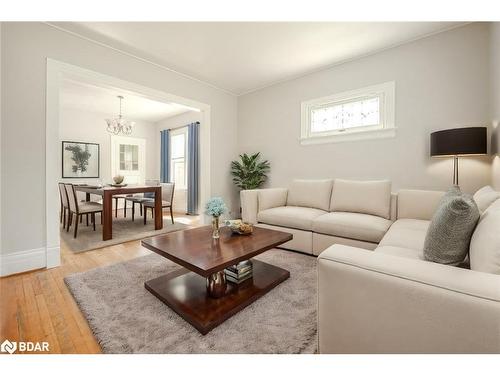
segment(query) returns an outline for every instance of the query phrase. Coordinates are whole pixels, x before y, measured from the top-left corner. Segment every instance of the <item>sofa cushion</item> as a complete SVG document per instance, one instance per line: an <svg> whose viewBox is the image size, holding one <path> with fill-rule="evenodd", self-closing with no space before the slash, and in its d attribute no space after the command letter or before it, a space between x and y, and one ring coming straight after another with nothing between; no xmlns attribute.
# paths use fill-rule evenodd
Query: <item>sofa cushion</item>
<svg viewBox="0 0 500 375"><path fill-rule="evenodd" d="M288 191L287 206L295 206L315 208L328 211L329 207L333 181L329 179L327 180L294 180L291 185Z"/></svg>
<svg viewBox="0 0 500 375"><path fill-rule="evenodd" d="M424 246L425 237L430 223L428 220L408 219L399 219L393 223L385 235L380 242L379 246L402 247L415 250L422 251Z"/></svg>
<svg viewBox="0 0 500 375"><path fill-rule="evenodd" d="M330 206L330 211L339 212L353 212L379 216L386 219L390 219L391 185L391 181L356 181L336 179L333 184L333 188Z"/></svg>
<svg viewBox="0 0 500 375"><path fill-rule="evenodd" d="M472 270L496 274L500 274L500 200L497 201L491 205L481 217L473 234L471 239L469 252L470 266Z"/></svg>
<svg viewBox="0 0 500 375"><path fill-rule="evenodd" d="M422 249L420 250L413 249L404 247L388 246L379 246L373 251L380 253L382 253L390 255L403 257L407 258L423 260L423 253Z"/></svg>
<svg viewBox="0 0 500 375"><path fill-rule="evenodd" d="M485 186L477 191L473 196L473 198L477 205L480 212L484 212L493 202L500 198L500 192L495 191L491 186Z"/></svg>
<svg viewBox="0 0 500 375"><path fill-rule="evenodd" d="M276 207L285 206L287 198L287 189L283 188L270 188L266 189L258 189L258 211Z"/></svg>
<svg viewBox="0 0 500 375"><path fill-rule="evenodd" d="M377 243L384 235L391 225L391 221L377 216L350 212L333 212L317 217L313 222L313 232L353 239Z"/></svg>
<svg viewBox="0 0 500 375"><path fill-rule="evenodd" d="M257 216L259 223L263 223L280 226L311 231L313 220L318 217L327 213L326 211L312 208L292 206L283 206L260 211Z"/></svg>
<svg viewBox="0 0 500 375"><path fill-rule="evenodd" d="M445 194L440 203L430 223L424 244L424 259L433 262L450 265L458 265L463 262L468 252L472 235L480 215L478 208L471 195L461 193L459 189L455 187Z"/></svg>

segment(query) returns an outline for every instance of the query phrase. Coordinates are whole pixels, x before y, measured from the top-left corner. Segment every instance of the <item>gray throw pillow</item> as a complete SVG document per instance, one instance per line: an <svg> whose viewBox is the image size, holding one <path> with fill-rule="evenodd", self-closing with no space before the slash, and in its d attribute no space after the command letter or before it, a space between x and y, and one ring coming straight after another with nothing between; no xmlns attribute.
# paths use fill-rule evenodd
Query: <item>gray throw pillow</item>
<svg viewBox="0 0 500 375"><path fill-rule="evenodd" d="M450 265L459 265L467 256L472 235L480 216L479 210L471 195L461 193L458 187L454 187L443 196L433 216L428 229L424 245L424 259L433 262Z"/></svg>

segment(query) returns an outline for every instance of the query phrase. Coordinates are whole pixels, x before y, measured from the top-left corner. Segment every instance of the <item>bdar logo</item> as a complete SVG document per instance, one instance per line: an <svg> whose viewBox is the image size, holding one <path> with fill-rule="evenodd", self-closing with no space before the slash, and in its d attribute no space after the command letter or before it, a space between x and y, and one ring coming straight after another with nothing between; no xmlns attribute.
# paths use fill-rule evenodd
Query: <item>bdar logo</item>
<svg viewBox="0 0 500 375"><path fill-rule="evenodd" d="M7 352L11 354L12 354L16 351L17 347L17 343L15 342L10 342L9 340L5 340L0 346L0 351L3 352Z"/></svg>
<svg viewBox="0 0 500 375"><path fill-rule="evenodd" d="M20 353L25 352L49 352L49 342L32 342L28 341L26 342L22 341L18 342L12 342L7 339L0 345L0 352L6 352L12 354L16 351Z"/></svg>

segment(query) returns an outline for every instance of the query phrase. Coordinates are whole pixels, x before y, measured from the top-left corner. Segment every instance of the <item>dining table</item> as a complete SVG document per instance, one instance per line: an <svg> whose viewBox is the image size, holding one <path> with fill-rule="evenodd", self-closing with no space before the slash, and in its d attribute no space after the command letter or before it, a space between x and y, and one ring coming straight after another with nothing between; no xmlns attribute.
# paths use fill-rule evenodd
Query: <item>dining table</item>
<svg viewBox="0 0 500 375"><path fill-rule="evenodd" d="M154 218L155 230L161 230L163 227L162 202L162 193L161 186L136 185L118 186L101 186L103 187L81 184L83 185L75 185L75 190L86 194L86 201L90 201L90 197L92 194L102 196L103 208L102 214L103 226L102 237L103 241L112 239L112 222L113 216L112 201L114 195L132 195L138 193L143 193L152 192L155 194L154 201Z"/></svg>

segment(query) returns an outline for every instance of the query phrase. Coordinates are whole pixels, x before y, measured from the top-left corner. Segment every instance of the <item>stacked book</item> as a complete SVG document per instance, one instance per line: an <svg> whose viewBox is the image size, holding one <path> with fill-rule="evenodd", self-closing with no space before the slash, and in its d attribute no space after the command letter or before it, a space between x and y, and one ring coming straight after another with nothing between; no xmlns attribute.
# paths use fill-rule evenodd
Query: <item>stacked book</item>
<svg viewBox="0 0 500 375"><path fill-rule="evenodd" d="M225 274L227 280L234 283L239 284L248 279L252 277L253 266L251 261L244 261L229 267L225 269Z"/></svg>

